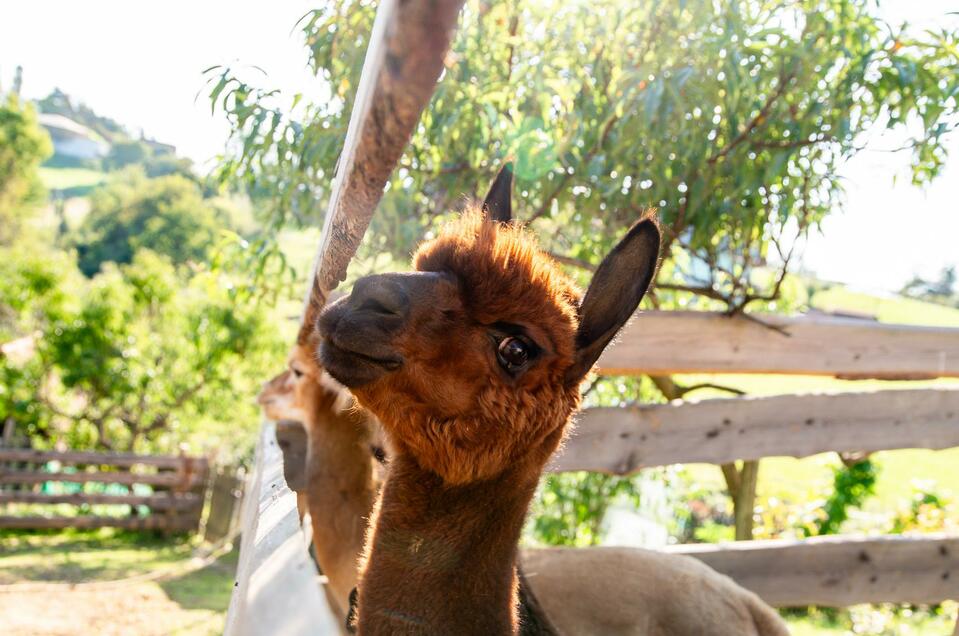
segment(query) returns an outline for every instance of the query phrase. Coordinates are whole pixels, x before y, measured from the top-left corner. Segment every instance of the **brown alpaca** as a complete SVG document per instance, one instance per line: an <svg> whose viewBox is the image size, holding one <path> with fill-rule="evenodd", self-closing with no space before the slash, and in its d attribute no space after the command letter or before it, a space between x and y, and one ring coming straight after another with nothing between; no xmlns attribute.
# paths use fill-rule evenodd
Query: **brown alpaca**
<svg viewBox="0 0 959 636"><path fill-rule="evenodd" d="M328 580L327 591L341 617L345 620L351 590L357 585L357 558L361 552L376 490L371 444L375 444L370 414L354 408L352 396L319 367L308 346L297 345L288 358L289 369L266 384L259 399L266 415L272 419L299 419L307 430L306 489L306 507L311 512L313 543L317 560Z"/></svg>
<svg viewBox="0 0 959 636"><path fill-rule="evenodd" d="M559 634L605 634L611 636L697 636L707 633L717 636L776 636L788 634L779 617L754 594L738 586L731 579L688 557L638 549L606 548L574 549L521 549L520 561L526 574L526 585ZM285 371L266 384L259 398L269 419L303 421L309 413L317 421L309 423L308 430L342 418L340 407L352 399L348 396L330 401L322 391L296 387L302 383L316 383L322 376L319 368L310 373ZM343 552L358 561L363 547L356 534L333 526L318 539L335 542L321 549L322 553ZM367 456L359 459L360 470L351 473L358 482L346 492L362 494L360 501L343 503L358 514L365 525L371 509L360 510L366 500L362 480L377 483L377 472L361 470L370 464ZM356 584L356 569L330 572L330 584L338 589ZM290 361L299 369L315 363L301 350L294 350ZM356 434L356 444L362 447L370 435L360 427L350 427ZM375 437L380 426L367 414L366 422L373 427L374 445L370 452L381 452ZM313 509L314 525L328 519L325 511ZM306 397L321 398L313 406L300 401ZM308 484L312 488L334 487L321 481ZM337 576L348 576L348 581L335 581ZM331 383L326 390L337 389Z"/></svg>
<svg viewBox="0 0 959 636"><path fill-rule="evenodd" d="M359 583L358 624L361 634L512 634L517 632L516 550L523 519L545 463L561 442L570 417L579 404L579 384L611 339L634 312L655 273L660 234L654 220L643 219L631 228L598 269L585 298L520 227L499 223L475 209L419 249L414 259L416 272L365 277L357 281L350 296L328 306L319 319L322 363L329 373L351 389L359 402L377 416L389 436L394 453L374 518ZM487 206L495 214L510 209L507 201Z"/></svg>

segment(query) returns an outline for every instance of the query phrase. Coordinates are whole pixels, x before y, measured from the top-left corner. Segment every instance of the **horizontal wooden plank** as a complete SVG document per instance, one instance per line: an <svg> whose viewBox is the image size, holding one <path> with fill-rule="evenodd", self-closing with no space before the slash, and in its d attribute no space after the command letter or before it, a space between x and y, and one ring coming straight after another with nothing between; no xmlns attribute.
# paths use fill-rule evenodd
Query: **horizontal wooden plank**
<svg viewBox="0 0 959 636"><path fill-rule="evenodd" d="M241 544L235 584L226 620L225 633L229 636L263 636L271 634L339 634L339 621L328 605L318 581L318 572L308 554L306 541L300 529L295 494L287 486L283 477L283 460L272 423L265 423L262 429L257 448L254 469L248 483L241 516Z"/></svg>
<svg viewBox="0 0 959 636"><path fill-rule="evenodd" d="M132 530L192 530L195 526L195 522L188 517L178 516L169 517L165 515L151 515L144 517L116 517L94 516L58 517L26 516L22 517L12 516L0 516L0 528L15 529L62 529L66 528L89 529L109 527L114 527Z"/></svg>
<svg viewBox="0 0 959 636"><path fill-rule="evenodd" d="M101 472L78 472L74 473L27 471L11 471L0 468L0 485L9 484L36 484L49 482L90 483L111 483L127 485L140 484L167 487L182 490L189 490L198 486L204 482L205 476L197 473L189 474L183 474L174 472L162 473Z"/></svg>
<svg viewBox="0 0 959 636"><path fill-rule="evenodd" d="M0 448L0 462L22 462L38 464L44 464L51 461L56 461L65 464L103 465L121 467L129 467L141 465L178 469L188 462L194 471L207 470L209 461L203 457L146 455L127 453L90 452L86 451L52 451L29 449L8 449Z"/></svg>
<svg viewBox="0 0 959 636"><path fill-rule="evenodd" d="M175 495L169 494L139 495L116 495L92 493L57 494L23 492L0 492L0 504L28 504L117 505L146 506L152 509L163 510L171 509L186 510L203 505L203 496L188 493Z"/></svg>
<svg viewBox="0 0 959 636"><path fill-rule="evenodd" d="M823 452L877 451L904 448L942 449L959 446L959 389L921 389L848 393L792 395L701 400L621 408L593 408L584 410L563 450L554 459L548 468L554 472L588 470L613 474L629 474L644 467L683 463L722 463L773 456L803 457Z"/></svg>
<svg viewBox="0 0 959 636"><path fill-rule="evenodd" d="M855 378L922 379L941 377L959 377L959 329L902 325L828 316L793 316L759 315L752 319L705 312L685 312L647 311L636 315L615 344L605 351L598 363L600 373L613 375L695 373L809 374Z"/></svg>
<svg viewBox="0 0 959 636"><path fill-rule="evenodd" d="M927 604L959 599L959 537L943 535L852 537L846 536L819 537L802 541L753 541L719 544L702 544L671 546L667 551L692 556L760 595L767 603L778 607L815 605L843 607L861 603L885 602Z"/></svg>

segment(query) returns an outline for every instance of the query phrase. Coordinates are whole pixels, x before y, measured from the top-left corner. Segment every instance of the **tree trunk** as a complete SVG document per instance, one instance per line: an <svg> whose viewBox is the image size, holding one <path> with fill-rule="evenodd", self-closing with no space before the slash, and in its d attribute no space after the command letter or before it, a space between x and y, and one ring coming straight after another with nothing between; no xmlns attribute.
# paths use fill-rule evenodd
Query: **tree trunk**
<svg viewBox="0 0 959 636"><path fill-rule="evenodd" d="M727 489L733 501L735 522L735 540L751 540L753 536L753 521L759 464L758 460L742 462L742 468L737 468L735 463L722 464L721 468L727 485ZM657 388L668 400L682 399L683 391L670 376L649 376Z"/></svg>
<svg viewBox="0 0 959 636"><path fill-rule="evenodd" d="M759 460L743 461L742 466L738 471L738 490L734 500L735 530L735 538L738 541L753 539L753 522L759 465Z"/></svg>

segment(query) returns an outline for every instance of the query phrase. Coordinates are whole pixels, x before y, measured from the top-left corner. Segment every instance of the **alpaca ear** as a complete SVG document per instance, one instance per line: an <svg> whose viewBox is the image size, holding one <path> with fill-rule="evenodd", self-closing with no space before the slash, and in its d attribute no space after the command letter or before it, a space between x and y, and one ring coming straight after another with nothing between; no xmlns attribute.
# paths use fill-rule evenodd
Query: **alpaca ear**
<svg viewBox="0 0 959 636"><path fill-rule="evenodd" d="M512 162L507 162L502 167L493 182L483 202L483 209L490 221L508 223L512 220L511 213L512 166Z"/></svg>
<svg viewBox="0 0 959 636"><path fill-rule="evenodd" d="M579 309L579 326L576 337L576 349L574 365L566 373L566 382L577 385L590 370L608 344L634 313L655 275L660 247L660 233L657 223L651 218L646 218L633 225L624 237L605 258L594 275Z"/></svg>

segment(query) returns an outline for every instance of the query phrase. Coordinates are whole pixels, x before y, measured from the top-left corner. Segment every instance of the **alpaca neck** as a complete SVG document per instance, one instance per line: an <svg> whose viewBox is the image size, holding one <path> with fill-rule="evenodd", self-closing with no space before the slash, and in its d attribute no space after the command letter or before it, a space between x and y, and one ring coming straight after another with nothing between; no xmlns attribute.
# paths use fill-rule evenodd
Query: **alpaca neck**
<svg viewBox="0 0 959 636"><path fill-rule="evenodd" d="M353 411L339 412L335 409L335 395L319 387L320 392L312 402L313 408L307 419L308 446L307 459L307 499L312 521L314 547L317 559L329 582L328 588L344 616L349 605L348 596L357 583L357 563L363 549L367 524L373 505L375 493L372 459L368 445L369 434L364 422Z"/></svg>
<svg viewBox="0 0 959 636"><path fill-rule="evenodd" d="M513 634L517 630L515 565L517 546L526 511L533 495L542 466L529 466L530 462L519 462L500 475L486 481L449 487L436 474L422 468L411 458L399 450L391 461L389 472L377 509L366 561L359 588L358 622L361 635L402 633L433 634Z"/></svg>

